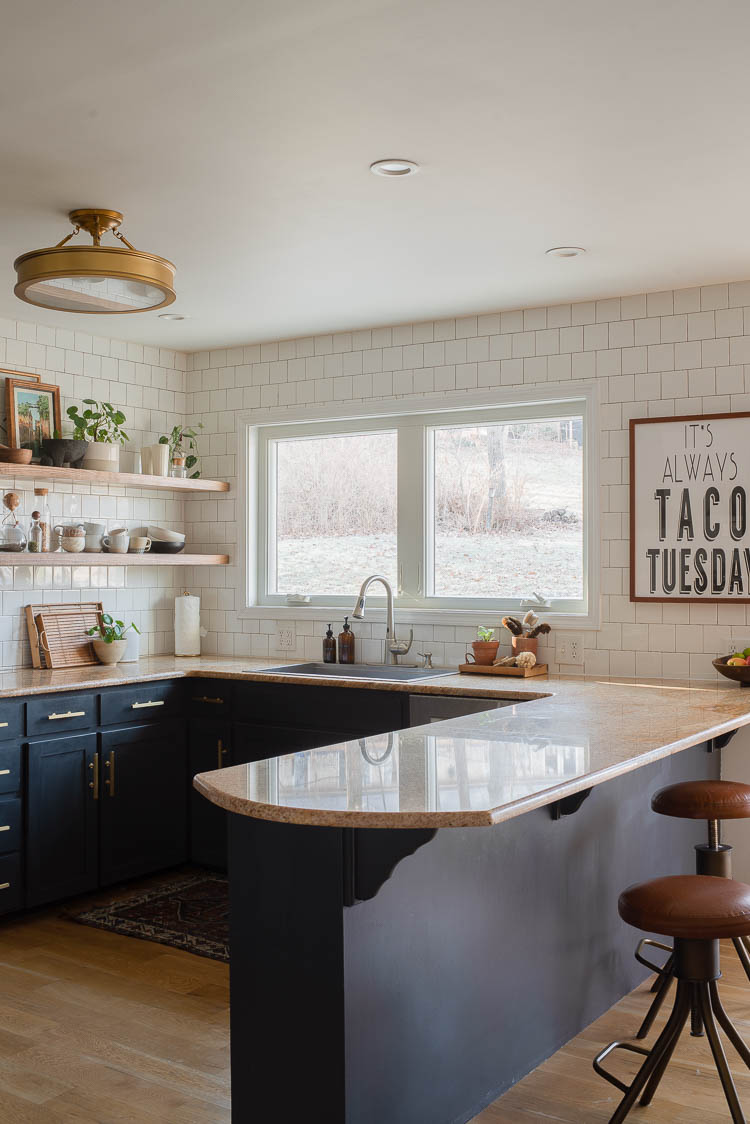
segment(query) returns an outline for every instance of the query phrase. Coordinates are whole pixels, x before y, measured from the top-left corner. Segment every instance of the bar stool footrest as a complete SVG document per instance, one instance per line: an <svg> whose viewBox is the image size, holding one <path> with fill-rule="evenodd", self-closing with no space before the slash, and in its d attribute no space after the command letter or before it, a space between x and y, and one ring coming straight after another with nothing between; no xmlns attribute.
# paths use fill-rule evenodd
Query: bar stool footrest
<svg viewBox="0 0 750 1124"><path fill-rule="evenodd" d="M646 947L658 949L666 952L671 956L673 952L673 948L665 943L654 940L650 938L642 938L637 946L635 954L635 959L646 968L660 975L664 972L666 965L660 966L653 963L647 959L642 955L642 949Z"/></svg>
<svg viewBox="0 0 750 1124"><path fill-rule="evenodd" d="M593 1065L595 1072L621 1091L626 1094L630 1091L630 1087L603 1067L601 1063L615 1050L620 1049L646 1056L651 1055L651 1050L625 1041L614 1041L607 1046L594 1058Z"/></svg>

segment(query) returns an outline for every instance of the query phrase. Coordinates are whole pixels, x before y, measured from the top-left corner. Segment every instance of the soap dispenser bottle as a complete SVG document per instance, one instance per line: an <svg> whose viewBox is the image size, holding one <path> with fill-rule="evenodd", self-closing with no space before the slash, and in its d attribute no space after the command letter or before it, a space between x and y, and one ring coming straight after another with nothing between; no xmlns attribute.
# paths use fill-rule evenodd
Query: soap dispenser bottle
<svg viewBox="0 0 750 1124"><path fill-rule="evenodd" d="M331 625L329 622L327 631L323 640L323 663L337 663L337 647L336 640L332 631Z"/></svg>
<svg viewBox="0 0 750 1124"><path fill-rule="evenodd" d="M338 639L339 661L342 664L353 664L355 661L355 637L349 625L347 616L344 621L343 630L339 635Z"/></svg>

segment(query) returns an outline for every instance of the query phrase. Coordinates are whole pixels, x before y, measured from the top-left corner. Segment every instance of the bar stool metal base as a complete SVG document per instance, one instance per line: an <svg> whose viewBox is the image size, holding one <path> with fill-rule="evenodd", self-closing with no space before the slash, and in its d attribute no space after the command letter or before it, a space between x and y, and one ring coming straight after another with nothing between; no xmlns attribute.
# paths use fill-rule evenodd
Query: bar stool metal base
<svg viewBox="0 0 750 1124"><path fill-rule="evenodd" d="M638 944L635 955L636 961L658 974L650 990L656 994L635 1036L638 1041L647 1037L655 1019L665 1000L675 973L671 946L644 937ZM719 821L708 821L709 843L695 845L697 874L731 878L731 846L719 843ZM737 938L732 942L749 981L750 977L750 955L746 938ZM644 947L656 948L671 953L662 968L654 964L641 954ZM695 1037L703 1036L699 1008L694 1006L691 1018L691 1035Z"/></svg>
<svg viewBox="0 0 750 1124"><path fill-rule="evenodd" d="M598 1054L593 1063L596 1072L625 1094L608 1124L622 1124L640 1096L640 1104L646 1107L652 1100L691 1012L697 1011L706 1034L730 1112L732 1124L747 1124L727 1062L717 1025L723 1030L746 1066L750 1067L750 1052L726 1013L720 1001L716 981L719 976L719 941L677 940L674 947L674 973L678 981L675 1002L669 1018L651 1050L626 1042L613 1041ZM617 1048L644 1055L645 1059L630 1085L624 1083L603 1067L602 1062Z"/></svg>

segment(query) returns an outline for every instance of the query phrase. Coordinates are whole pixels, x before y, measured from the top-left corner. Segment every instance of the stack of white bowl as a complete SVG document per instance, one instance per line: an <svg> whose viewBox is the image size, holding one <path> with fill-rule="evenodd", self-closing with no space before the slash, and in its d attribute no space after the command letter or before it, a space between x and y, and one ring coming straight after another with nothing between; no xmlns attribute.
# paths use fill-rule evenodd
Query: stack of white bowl
<svg viewBox="0 0 750 1124"><path fill-rule="evenodd" d="M147 526L147 535L152 539L152 551L167 553L177 553L183 549L185 545L185 534L180 532L155 526Z"/></svg>

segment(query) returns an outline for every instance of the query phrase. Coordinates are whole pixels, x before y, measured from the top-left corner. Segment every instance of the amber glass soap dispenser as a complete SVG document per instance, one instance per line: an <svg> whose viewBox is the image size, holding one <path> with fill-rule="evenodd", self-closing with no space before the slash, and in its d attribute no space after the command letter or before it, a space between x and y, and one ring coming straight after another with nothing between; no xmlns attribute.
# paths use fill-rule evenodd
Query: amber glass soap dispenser
<svg viewBox="0 0 750 1124"><path fill-rule="evenodd" d="M343 629L338 638L339 662L343 664L353 664L355 661L355 637L349 625L347 616L345 619Z"/></svg>
<svg viewBox="0 0 750 1124"><path fill-rule="evenodd" d="M337 649L336 640L332 631L331 624L329 623L327 631L323 640L323 663L337 663Z"/></svg>

